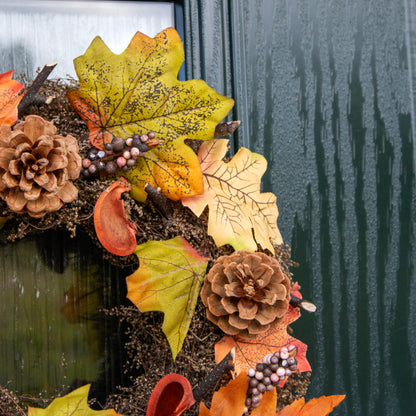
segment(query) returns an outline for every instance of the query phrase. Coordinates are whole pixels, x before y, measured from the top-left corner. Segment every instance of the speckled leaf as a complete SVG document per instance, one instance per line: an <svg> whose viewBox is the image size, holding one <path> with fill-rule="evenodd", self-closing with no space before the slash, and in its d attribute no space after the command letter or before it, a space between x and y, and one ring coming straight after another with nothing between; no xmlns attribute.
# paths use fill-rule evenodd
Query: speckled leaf
<svg viewBox="0 0 416 416"><path fill-rule="evenodd" d="M228 139L215 139L202 144L198 154L204 179L204 194L182 198L182 203L199 216L207 205L209 206L208 232L214 239L217 245L231 244L235 250L245 249L252 251L257 250L257 242L264 249L274 252L273 244L277 245L283 243L277 224L278 211L275 194L269 193L260 193L261 178L267 167L266 158L241 147L229 163L221 161L227 152Z"/></svg>
<svg viewBox="0 0 416 416"><path fill-rule="evenodd" d="M88 393L90 388L89 384L75 390L63 397L54 399L50 405L45 409L35 408L29 407L28 416L123 416L118 414L112 409L102 410L96 411L91 409L88 405Z"/></svg>
<svg viewBox="0 0 416 416"><path fill-rule="evenodd" d="M0 75L0 125L6 125L10 126L17 120L18 116L18 105L25 94L18 94L24 87L21 83L12 79L13 70Z"/></svg>
<svg viewBox="0 0 416 416"><path fill-rule="evenodd" d="M167 337L174 359L181 349L192 318L207 265L208 259L201 257L183 237L179 236L165 241L149 241L138 246L135 253L139 259L140 267L131 275L127 277L128 297L142 312L151 311L164 311L163 331Z"/></svg>
<svg viewBox="0 0 416 416"><path fill-rule="evenodd" d="M68 93L68 98L76 110L88 125L91 143L97 147L101 147L112 139L113 135L125 138L134 134L141 134L153 131L163 142L159 147L150 151L124 176L133 184L132 197L141 200L145 199L144 184L149 183L155 187L159 186L167 197L176 200L183 196L197 194L203 191L202 177L197 157L189 147L183 143L185 139L207 140L213 138L216 125L227 115L234 103L232 99L219 95L202 80L178 81L177 75L184 58L184 52L180 37L173 28L167 28L152 39L138 31L124 52L118 55L112 53L99 37L95 38L85 53L74 60L75 69L80 80L80 89Z"/></svg>
<svg viewBox="0 0 416 416"><path fill-rule="evenodd" d="M264 333L260 334L249 340L244 340L236 337L226 336L216 343L215 348L215 356L216 362L220 362L224 357L232 348L236 348L235 367L235 376L243 371L247 371L258 363L262 362L263 357L268 354L274 353L284 346L293 345L297 348L297 355L296 355L298 370L300 372L311 371L310 365L306 358L307 345L288 334L287 327L300 317L300 309L295 307L289 306L290 307L281 321L271 326L269 330ZM300 298L302 297L298 290L299 286L296 282L291 293ZM286 383L282 381L278 384L282 386Z"/></svg>

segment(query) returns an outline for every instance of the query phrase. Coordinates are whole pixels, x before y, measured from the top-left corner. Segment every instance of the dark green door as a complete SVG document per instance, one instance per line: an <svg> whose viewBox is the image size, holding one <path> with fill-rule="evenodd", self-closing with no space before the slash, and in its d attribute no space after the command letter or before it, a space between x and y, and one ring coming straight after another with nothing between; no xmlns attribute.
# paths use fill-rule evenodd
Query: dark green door
<svg viewBox="0 0 416 416"><path fill-rule="evenodd" d="M334 415L416 415L416 296L414 224L415 194L414 182L413 93L413 63L415 7L411 1L365 0L322 1L318 0L232 0L200 2L185 1L185 33L189 77L202 77L221 92L236 99L234 118L243 120L234 144L264 154L270 163L264 178L264 189L276 193L280 214L278 224L286 243L292 246L292 257L301 264L293 273L301 285L305 296L317 305L318 311L313 315L304 315L294 328L296 336L309 345L308 356L313 369L309 397L346 393L347 399L335 410Z"/></svg>

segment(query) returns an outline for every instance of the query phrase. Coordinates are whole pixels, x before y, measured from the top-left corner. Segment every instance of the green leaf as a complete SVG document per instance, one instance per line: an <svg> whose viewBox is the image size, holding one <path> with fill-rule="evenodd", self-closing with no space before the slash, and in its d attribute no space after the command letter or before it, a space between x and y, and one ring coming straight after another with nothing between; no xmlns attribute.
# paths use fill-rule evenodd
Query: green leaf
<svg viewBox="0 0 416 416"><path fill-rule="evenodd" d="M90 131L90 140L93 145L101 148L115 136L126 138L135 134L143 134L152 131L163 143L139 158L134 168L124 175L132 185L132 196L139 200L145 200L144 184L148 183L154 187L160 187L164 195L174 200L203 192L202 176L197 157L189 147L184 143L185 139L207 140L214 137L215 128L231 109L235 101L218 93L201 80L179 81L177 75L184 59L184 53L181 40L174 28L167 28L152 39L138 31L124 52L118 55L112 53L99 37L95 38L85 53L74 60L75 69L80 80L80 89L67 93L71 103L87 124Z"/></svg>
<svg viewBox="0 0 416 416"><path fill-rule="evenodd" d="M142 312L149 311L164 311L164 320L162 328L169 342L174 360L181 349L190 324L208 263L208 259L201 257L183 237L179 236L165 241L150 241L138 246L135 252L140 262L140 267L131 275L127 277L128 297Z"/></svg>
<svg viewBox="0 0 416 416"><path fill-rule="evenodd" d="M90 383L75 390L63 397L54 399L50 405L45 409L35 408L29 407L28 416L123 416L116 413L115 410L111 409L96 411L88 407L88 394L90 387Z"/></svg>

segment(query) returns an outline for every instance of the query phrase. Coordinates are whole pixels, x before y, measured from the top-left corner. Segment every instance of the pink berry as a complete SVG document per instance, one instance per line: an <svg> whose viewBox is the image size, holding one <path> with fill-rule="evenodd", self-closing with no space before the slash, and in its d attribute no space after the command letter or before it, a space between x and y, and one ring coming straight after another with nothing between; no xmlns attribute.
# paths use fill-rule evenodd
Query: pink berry
<svg viewBox="0 0 416 416"><path fill-rule="evenodd" d="M126 144L127 146L131 146L133 142L133 138L131 137L130 137L126 139Z"/></svg>
<svg viewBox="0 0 416 416"><path fill-rule="evenodd" d="M124 151L122 155L125 159L129 159L131 158L131 154L130 151L126 151L128 150Z"/></svg>
<svg viewBox="0 0 416 416"><path fill-rule="evenodd" d="M262 372L256 372L255 374L255 378L258 380L262 380L264 376Z"/></svg>
<svg viewBox="0 0 416 416"><path fill-rule="evenodd" d="M130 150L131 157L134 159L137 159L138 158L140 154L140 150L136 147L132 147Z"/></svg>
<svg viewBox="0 0 416 416"><path fill-rule="evenodd" d="M121 156L117 158L116 162L117 164L120 168L126 165L126 159L123 157Z"/></svg>
<svg viewBox="0 0 416 416"><path fill-rule="evenodd" d="M285 376L286 372L284 368L283 367L279 367L276 372L276 373L279 377L284 376Z"/></svg>
<svg viewBox="0 0 416 416"><path fill-rule="evenodd" d="M271 379L272 383L277 383L279 380L279 376L276 376L278 375L274 373L270 376L270 381Z"/></svg>
<svg viewBox="0 0 416 416"><path fill-rule="evenodd" d="M82 161L82 165L84 168L88 168L91 164L91 160L86 158L85 157Z"/></svg>

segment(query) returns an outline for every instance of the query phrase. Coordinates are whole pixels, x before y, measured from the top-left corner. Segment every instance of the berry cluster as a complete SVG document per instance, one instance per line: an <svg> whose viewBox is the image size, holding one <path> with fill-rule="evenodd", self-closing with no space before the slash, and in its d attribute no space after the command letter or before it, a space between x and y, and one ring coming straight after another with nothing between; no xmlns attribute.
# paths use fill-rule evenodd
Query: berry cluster
<svg viewBox="0 0 416 416"><path fill-rule="evenodd" d="M119 169L125 172L135 165L137 158L143 156L145 152L152 148L156 147L160 144L159 140L155 139L155 134L152 132L140 135L135 134L125 140L120 137L114 137L110 143L105 144L105 150L93 148L88 152L88 156L82 160L82 168L81 172L84 177L89 177L101 172L108 174L114 174Z"/></svg>
<svg viewBox="0 0 416 416"><path fill-rule="evenodd" d="M245 406L245 414L248 414L251 409L257 408L265 392L271 390L282 380L283 380L297 370L297 361L295 357L297 352L295 345L290 345L287 347L281 347L279 351L265 356L262 363L257 364L255 368L249 369L247 377L249 385Z"/></svg>

